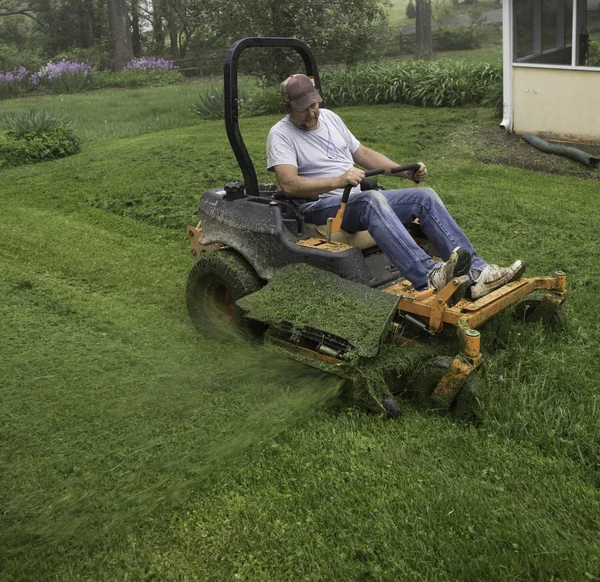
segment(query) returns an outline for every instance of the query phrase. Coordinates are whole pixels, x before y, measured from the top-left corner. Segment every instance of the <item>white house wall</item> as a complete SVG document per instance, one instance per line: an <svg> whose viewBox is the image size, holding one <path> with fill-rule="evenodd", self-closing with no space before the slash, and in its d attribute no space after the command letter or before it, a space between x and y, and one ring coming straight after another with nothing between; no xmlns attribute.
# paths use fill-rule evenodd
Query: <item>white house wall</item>
<svg viewBox="0 0 600 582"><path fill-rule="evenodd" d="M596 141L600 140L600 72L590 71L524 67L513 67L513 90L514 132L519 133L529 132L549 136Z"/></svg>

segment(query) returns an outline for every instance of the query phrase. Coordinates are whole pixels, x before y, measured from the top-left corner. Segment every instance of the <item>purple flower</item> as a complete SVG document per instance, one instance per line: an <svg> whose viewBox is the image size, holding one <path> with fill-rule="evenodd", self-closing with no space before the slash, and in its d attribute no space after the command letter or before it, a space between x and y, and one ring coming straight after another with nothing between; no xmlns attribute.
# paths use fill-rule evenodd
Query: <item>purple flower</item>
<svg viewBox="0 0 600 582"><path fill-rule="evenodd" d="M86 63L77 61L70 61L66 59L63 59L57 63L50 62L38 71L39 79L47 79L48 81L52 81L63 76L70 75L72 76L81 74L85 77L92 72L96 70Z"/></svg>
<svg viewBox="0 0 600 582"><path fill-rule="evenodd" d="M125 68L132 70L136 69L141 70L161 69L168 70L174 70L179 68L171 62L163 58L142 57L134 59L127 64Z"/></svg>

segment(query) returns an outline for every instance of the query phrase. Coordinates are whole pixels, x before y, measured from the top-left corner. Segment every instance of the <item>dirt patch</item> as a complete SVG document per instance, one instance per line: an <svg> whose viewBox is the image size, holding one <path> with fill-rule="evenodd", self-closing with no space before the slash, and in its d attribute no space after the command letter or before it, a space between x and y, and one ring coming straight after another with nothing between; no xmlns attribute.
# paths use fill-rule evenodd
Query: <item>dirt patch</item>
<svg viewBox="0 0 600 582"><path fill-rule="evenodd" d="M510 134L499 128L484 127L477 130L476 138L479 143L477 159L483 163L496 164L547 173L574 176L590 179L600 179L600 172L598 168L589 167L568 158L542 152L525 141L520 135ZM566 145L580 149L595 156L600 158L600 144L578 144L570 142Z"/></svg>

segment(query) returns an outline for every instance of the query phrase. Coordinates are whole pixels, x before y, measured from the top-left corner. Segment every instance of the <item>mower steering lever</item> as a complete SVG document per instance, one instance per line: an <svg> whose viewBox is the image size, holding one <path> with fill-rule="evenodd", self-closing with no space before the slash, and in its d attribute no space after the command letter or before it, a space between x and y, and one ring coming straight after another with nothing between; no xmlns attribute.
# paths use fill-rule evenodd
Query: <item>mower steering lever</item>
<svg viewBox="0 0 600 582"><path fill-rule="evenodd" d="M391 174L395 174L407 171L417 172L420 168L420 164L414 163L395 167L390 170ZM383 174L387 171L383 168L378 168L365 171L365 178L372 176ZM348 201L350 193L353 187L350 183L344 189L342 200L342 204L346 204ZM364 180L361 184L361 190L369 189L373 182ZM419 184L420 181L413 178L415 185Z"/></svg>

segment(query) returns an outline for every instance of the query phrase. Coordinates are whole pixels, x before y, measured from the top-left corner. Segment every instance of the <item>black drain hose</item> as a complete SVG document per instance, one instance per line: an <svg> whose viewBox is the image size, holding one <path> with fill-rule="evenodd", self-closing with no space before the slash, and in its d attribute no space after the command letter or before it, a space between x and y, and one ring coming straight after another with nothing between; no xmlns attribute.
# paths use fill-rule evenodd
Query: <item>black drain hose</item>
<svg viewBox="0 0 600 582"><path fill-rule="evenodd" d="M550 143L535 135L528 133L524 133L523 138L529 143L541 151L566 157L573 159L583 164L595 167L598 167L600 163L600 158L592 156L592 155L573 147Z"/></svg>

